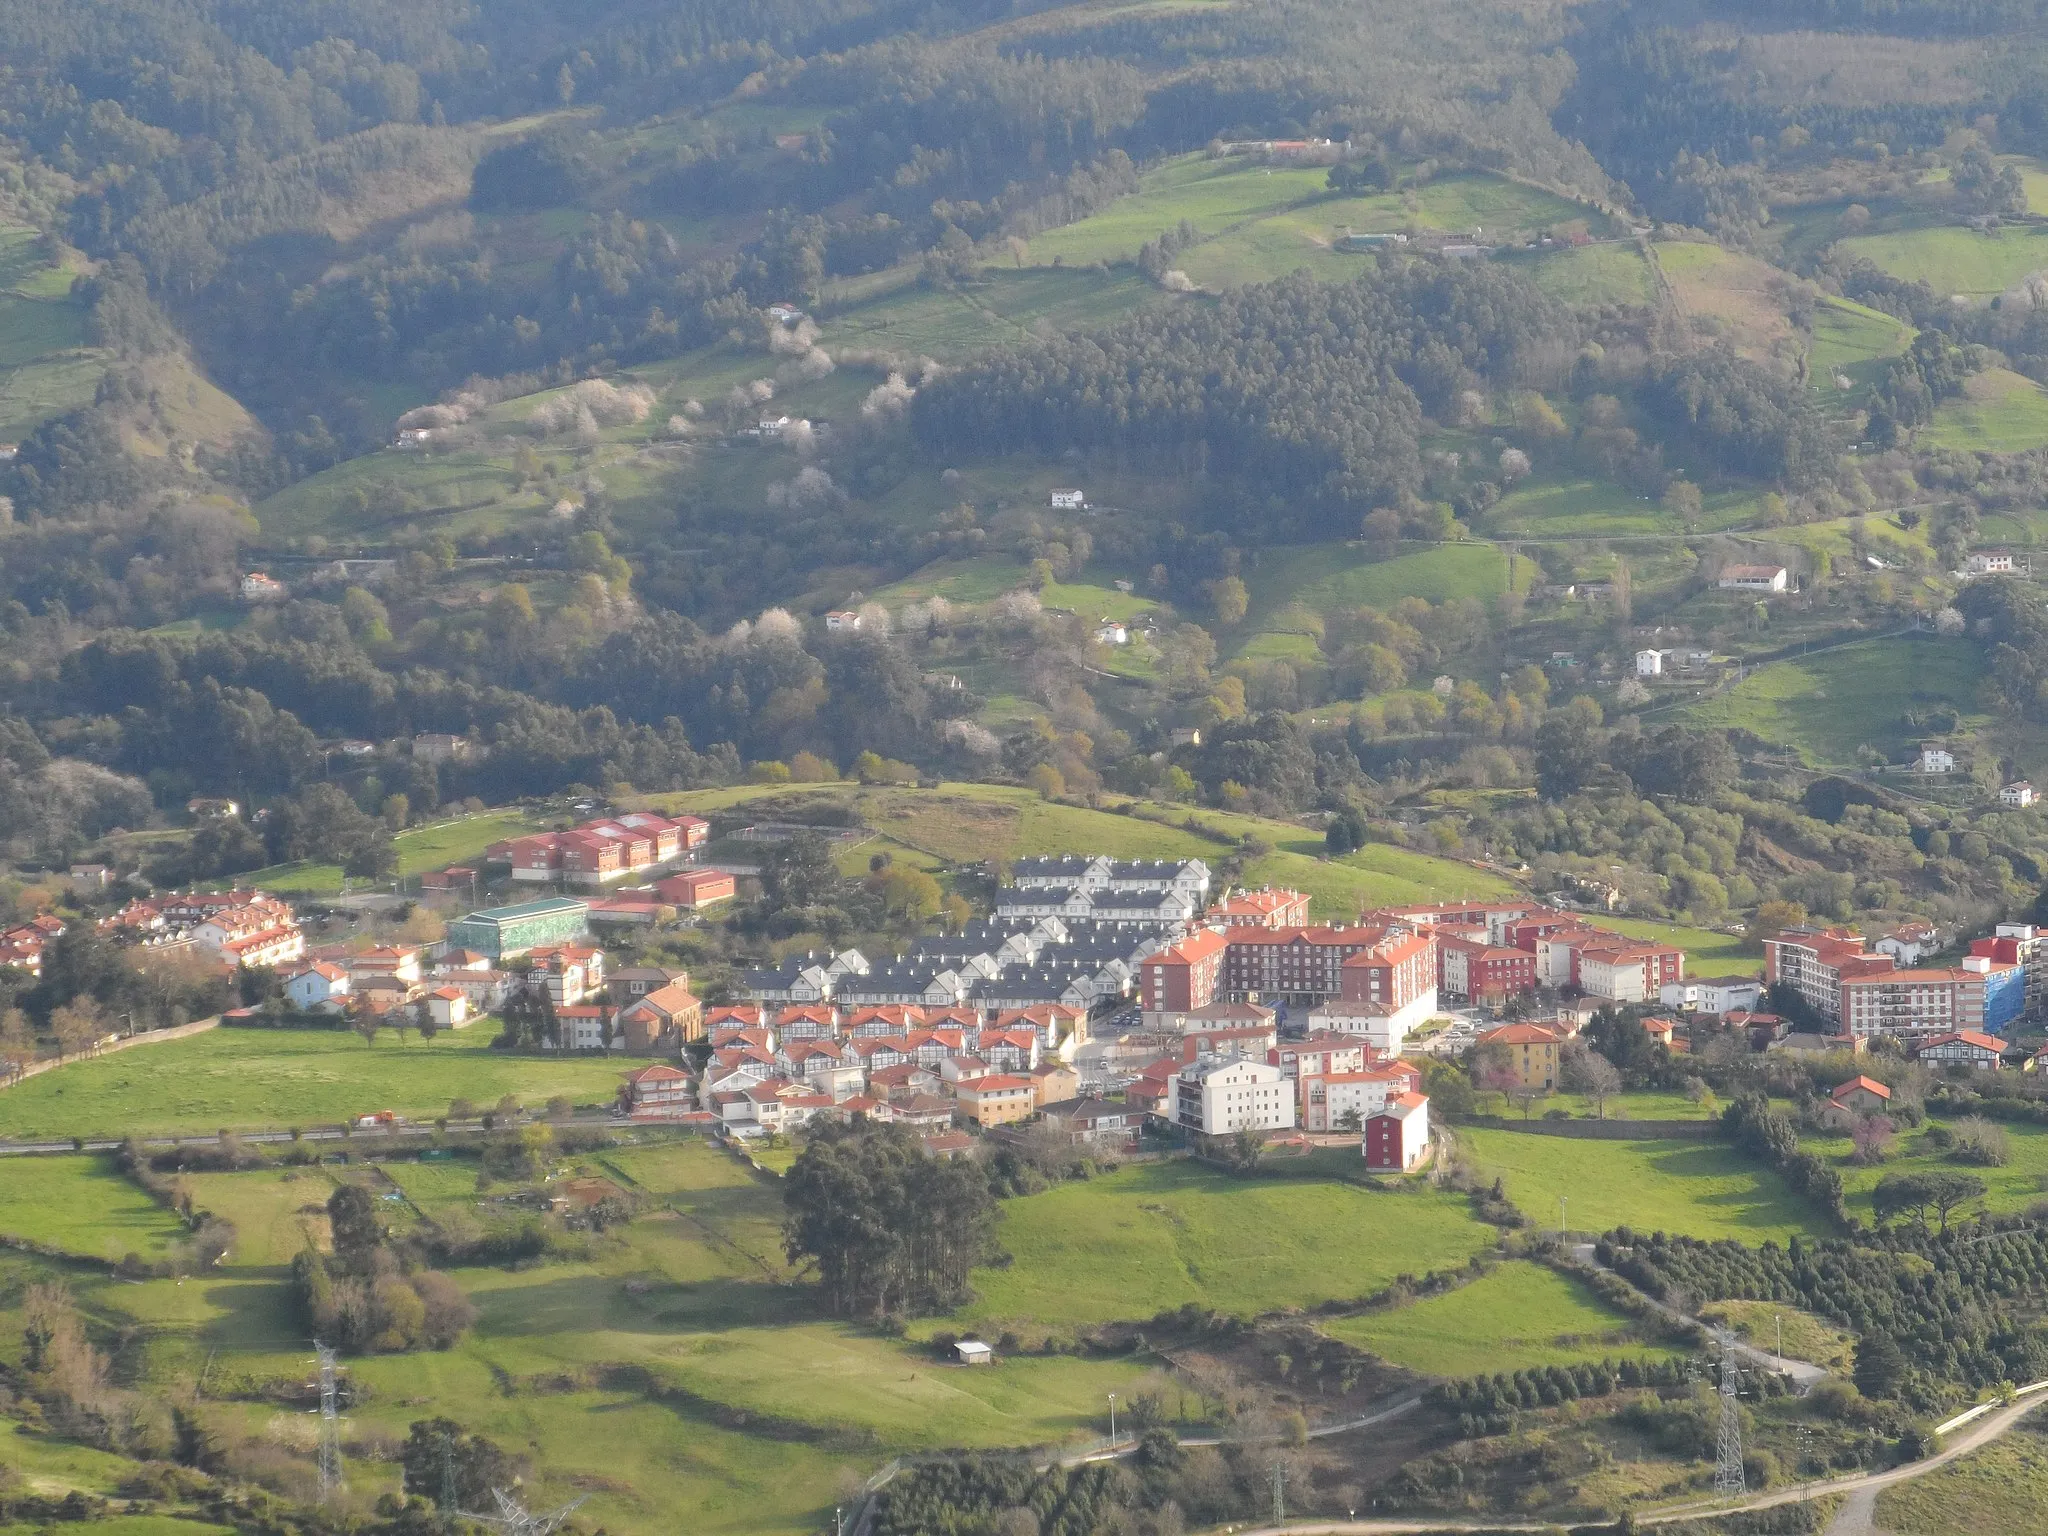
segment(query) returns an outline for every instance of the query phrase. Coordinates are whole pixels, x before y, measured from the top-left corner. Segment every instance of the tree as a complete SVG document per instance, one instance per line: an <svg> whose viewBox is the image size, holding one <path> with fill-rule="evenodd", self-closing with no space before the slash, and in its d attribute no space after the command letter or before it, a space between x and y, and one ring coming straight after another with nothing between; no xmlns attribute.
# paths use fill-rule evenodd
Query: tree
<svg viewBox="0 0 2048 1536"><path fill-rule="evenodd" d="M1026 776L1026 783L1043 799L1049 801L1058 799L1066 793L1066 781L1059 769L1050 762L1042 762L1033 767Z"/></svg>
<svg viewBox="0 0 2048 1536"><path fill-rule="evenodd" d="M1364 816L1356 810L1348 809L1332 815L1327 825L1325 837L1326 850L1333 856L1342 856L1363 847L1369 839L1369 826Z"/></svg>
<svg viewBox="0 0 2048 1536"><path fill-rule="evenodd" d="M1797 902L1783 899L1773 899L1759 903L1747 925L1748 941L1754 944L1785 930L1802 926L1807 920L1807 910Z"/></svg>
<svg viewBox="0 0 2048 1536"><path fill-rule="evenodd" d="M783 1183L785 1249L790 1262L814 1267L828 1308L843 1316L874 1316L945 1309L966 1296L969 1272L993 1251L995 1206L988 1180L972 1161L932 1158L908 1127L862 1122L816 1128Z"/></svg>
<svg viewBox="0 0 2048 1536"><path fill-rule="evenodd" d="M416 1495L425 1495L446 1512L490 1509L493 1489L511 1489L515 1480L514 1468L502 1450L491 1440L468 1431L451 1419L438 1417L413 1423L400 1454L407 1489Z"/></svg>
<svg viewBox="0 0 2048 1536"><path fill-rule="evenodd" d="M350 1028L365 1040L365 1044L372 1047L384 1023L382 1015L372 1006L365 1005L359 1008L350 1021Z"/></svg>
<svg viewBox="0 0 2048 1536"><path fill-rule="evenodd" d="M107 1029L99 1006L91 996L80 996L54 1010L50 1017L51 1032L58 1043L60 1058L75 1055L103 1035Z"/></svg>
<svg viewBox="0 0 2048 1536"><path fill-rule="evenodd" d="M1950 1213L1957 1207L1986 1193L1985 1181L1975 1176L1946 1170L1892 1174L1881 1178L1873 1192L1873 1212L1881 1222L1909 1215L1924 1228L1930 1209L1937 1214L1941 1232L1946 1232Z"/></svg>
<svg viewBox="0 0 2048 1536"><path fill-rule="evenodd" d="M1247 588L1240 577L1230 576L1208 582L1206 590L1218 622L1225 628L1231 628L1242 622L1248 612L1249 600Z"/></svg>
<svg viewBox="0 0 2048 1536"><path fill-rule="evenodd" d="M1349 1134L1362 1134L1363 1120L1360 1111L1354 1106L1342 1112L1336 1119L1336 1129Z"/></svg>
<svg viewBox="0 0 2048 1536"><path fill-rule="evenodd" d="M24 1015L15 1007L0 1008L0 1077L19 1077L36 1058L35 1041Z"/></svg>
<svg viewBox="0 0 2048 1536"><path fill-rule="evenodd" d="M1584 790L1599 769L1601 749L1598 727L1601 723L1599 705L1583 697L1549 713L1536 733L1535 750L1538 790L1545 799L1565 799Z"/></svg>
<svg viewBox="0 0 2048 1536"><path fill-rule="evenodd" d="M330 1226L335 1263L347 1273L365 1273L371 1268L373 1254L384 1244L384 1230L374 1197L359 1184L343 1184L330 1196L326 1208Z"/></svg>
<svg viewBox="0 0 2048 1536"><path fill-rule="evenodd" d="M1563 1048L1560 1064L1560 1084L1566 1091L1580 1094L1594 1101L1597 1115L1604 1119L1605 1100L1622 1090L1621 1073L1611 1061L1581 1040L1572 1040Z"/></svg>
<svg viewBox="0 0 2048 1536"><path fill-rule="evenodd" d="M1898 1344L1888 1332L1872 1331L1864 1335L1855 1346L1853 1377L1856 1386L1867 1398L1880 1399L1893 1397L1906 1378L1907 1364Z"/></svg>

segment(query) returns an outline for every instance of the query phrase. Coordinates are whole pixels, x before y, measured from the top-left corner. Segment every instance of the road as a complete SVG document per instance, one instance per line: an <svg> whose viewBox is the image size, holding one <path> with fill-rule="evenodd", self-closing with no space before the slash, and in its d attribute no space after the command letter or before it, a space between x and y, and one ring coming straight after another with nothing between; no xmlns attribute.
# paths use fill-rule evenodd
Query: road
<svg viewBox="0 0 2048 1536"><path fill-rule="evenodd" d="M1314 1440L1350 1432L1404 1415L1421 1405L1424 1396L1418 1392L1404 1395L1360 1417L1307 1431L1307 1439ZM1134 1438L1128 1442L1062 1457L1058 1464L1065 1467L1121 1458L1136 1450L1139 1442ZM1221 1436L1178 1437L1178 1444L1184 1448L1213 1447L1227 1443Z"/></svg>
<svg viewBox="0 0 2048 1536"><path fill-rule="evenodd" d="M1950 1444L1933 1457L1881 1472L1859 1474L1729 1501L1706 1501L1636 1515L1637 1525L1648 1527L1707 1516L1770 1509L1836 1494L1871 1493L1924 1476L2006 1433L2023 1417L2048 1399L2036 1396L1996 1410L1957 1432ZM1448 1530L1495 1531L1501 1532L1553 1530L1556 1525L1546 1522L1474 1522L1439 1517L1422 1519L1317 1521L1237 1529L1236 1536L1382 1536L1411 1536L1415 1533Z"/></svg>
<svg viewBox="0 0 2048 1536"><path fill-rule="evenodd" d="M345 1131L339 1126L305 1128L295 1136L289 1129L235 1133L241 1142L256 1145L347 1140L369 1151L384 1149L396 1150L433 1137L439 1128L431 1121L409 1123L394 1130L359 1128ZM86 1137L81 1144L70 1139L23 1142L0 1141L0 1157L118 1149L129 1138L118 1136ZM199 1134L184 1136L146 1136L132 1138L143 1148L201 1147L219 1144L219 1134ZM546 1122L558 1126L631 1128L632 1122L619 1120L604 1112L585 1112ZM447 1121L445 1131L454 1135L480 1135L486 1132L481 1119Z"/></svg>

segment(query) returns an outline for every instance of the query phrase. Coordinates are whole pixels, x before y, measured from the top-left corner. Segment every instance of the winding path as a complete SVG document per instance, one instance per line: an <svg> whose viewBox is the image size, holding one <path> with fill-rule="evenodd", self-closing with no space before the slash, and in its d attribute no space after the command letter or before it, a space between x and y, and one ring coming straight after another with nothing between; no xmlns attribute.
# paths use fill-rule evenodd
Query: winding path
<svg viewBox="0 0 2048 1536"><path fill-rule="evenodd" d="M1707 1516L1770 1509L1835 1494L1849 1494L1858 1506L1857 1496L1868 1493L1872 1501L1879 1490L1926 1475L2008 1432L2024 1416L2042 1404L2048 1381L2023 1389L2030 1394L2015 1403L1972 1412L1951 1443L1934 1456L1881 1472L1865 1473L1727 1501L1704 1501L1635 1515L1638 1525L1648 1527ZM1408 1536L1422 1532L1452 1530L1508 1532L1554 1530L1554 1523L1463 1521L1440 1517L1419 1519L1312 1521L1273 1526L1236 1528L1238 1536Z"/></svg>

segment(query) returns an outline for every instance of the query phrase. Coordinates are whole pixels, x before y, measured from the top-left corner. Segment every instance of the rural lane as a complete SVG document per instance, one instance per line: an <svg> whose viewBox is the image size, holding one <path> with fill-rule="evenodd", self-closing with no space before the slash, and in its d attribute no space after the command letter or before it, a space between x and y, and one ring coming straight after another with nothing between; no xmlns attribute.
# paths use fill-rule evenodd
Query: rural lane
<svg viewBox="0 0 2048 1536"><path fill-rule="evenodd" d="M1951 1443L1932 1457L1880 1472L1858 1474L1731 1501L1708 1501L1636 1515L1638 1525L1648 1527L1692 1519L1775 1508L1835 1494L1872 1493L1925 1475L2001 1436L2048 1398L2033 1396L1990 1412L1958 1432ZM1542 1531L1556 1529L1553 1522L1482 1522L1442 1518L1309 1521L1275 1526L1231 1527L1237 1536L1382 1536L1414 1536L1418 1533L1455 1530L1482 1532Z"/></svg>

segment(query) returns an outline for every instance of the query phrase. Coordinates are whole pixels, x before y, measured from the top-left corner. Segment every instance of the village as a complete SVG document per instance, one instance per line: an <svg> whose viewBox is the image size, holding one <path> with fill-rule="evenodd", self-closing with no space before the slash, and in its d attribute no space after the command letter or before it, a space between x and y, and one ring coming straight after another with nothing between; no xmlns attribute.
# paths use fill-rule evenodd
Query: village
<svg viewBox="0 0 2048 1536"><path fill-rule="evenodd" d="M1765 939L1763 973L1689 977L1683 949L1602 927L1597 917L1528 900L1386 907L1334 924L1311 921L1309 896L1291 889L1216 890L1202 860L1125 860L1078 854L1018 858L984 916L920 936L895 955L810 951L744 974L722 1002L699 999L686 969L632 959L634 930L735 899L741 875L690 862L710 834L703 819L635 812L494 844L477 863L428 875L427 888L448 894L492 885L522 899L466 912L436 942L309 943L291 904L257 889L174 893L133 900L97 924L104 935L151 956L188 952L232 975L270 978L263 1002L223 1011L222 1023L433 1033L494 1021L512 1050L628 1057L610 1116L745 1143L798 1136L815 1121L863 1119L912 1127L932 1154L960 1155L1031 1124L1106 1154L1221 1144L1354 1145L1371 1172L1412 1174L1432 1158L1430 1076L1447 1064L1529 1108L1569 1089L1572 1045L1603 1011L1626 1014L1653 1044L1681 1057L1706 1038L1758 1052L1866 1054L1875 1044L1946 1070L2036 1070L2048 1056L2011 1043L2048 1002L2048 934L2009 922L1937 966L1953 939L1922 919L1870 938L1845 927L1797 927ZM0 934L0 962L35 975L66 922L49 912ZM1881 1112L1890 1090L1861 1074L1836 1092L1839 1108ZM58 1039L59 1060L118 1043L111 1030Z"/></svg>

